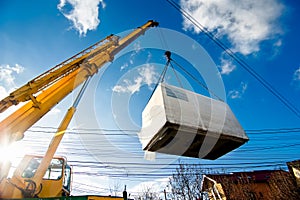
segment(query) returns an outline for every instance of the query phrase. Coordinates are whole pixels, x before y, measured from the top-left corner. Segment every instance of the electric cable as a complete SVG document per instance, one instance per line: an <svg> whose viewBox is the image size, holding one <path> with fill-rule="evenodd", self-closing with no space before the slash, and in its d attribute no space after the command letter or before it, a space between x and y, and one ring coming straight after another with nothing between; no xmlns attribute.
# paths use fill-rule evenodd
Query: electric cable
<svg viewBox="0 0 300 200"><path fill-rule="evenodd" d="M255 133L259 134L264 133L268 134L269 133L292 133L299 132L300 134L300 127L281 127L277 128L271 128L251 129L245 129L245 131L247 134L251 134ZM100 131L107 132L132 132L136 133L140 131L141 130L127 129L120 129L100 128L70 128L72 129L67 129L67 132L78 131L83 131L81 132L77 132L80 134L84 131L89 133L92 132L102 132ZM51 126L33 126L27 131L35 132L34 128L35 129L43 129L41 130L36 130L37 132L39 131L42 133L55 133L55 132L57 129L57 127ZM49 129L54 131L45 131L45 129Z"/></svg>

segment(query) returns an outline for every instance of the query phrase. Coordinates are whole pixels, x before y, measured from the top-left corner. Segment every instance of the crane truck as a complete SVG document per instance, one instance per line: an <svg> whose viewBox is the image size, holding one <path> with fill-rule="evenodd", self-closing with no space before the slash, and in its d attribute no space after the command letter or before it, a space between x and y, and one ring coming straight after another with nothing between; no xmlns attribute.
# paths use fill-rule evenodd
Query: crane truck
<svg viewBox="0 0 300 200"><path fill-rule="evenodd" d="M140 36L149 28L158 26L157 22L150 20L142 26L132 31L126 36L122 38L115 35L111 35L82 51L38 76L14 91L5 98L0 101L0 113L4 113L9 107L24 102L26 103L0 122L0 144L2 148L11 144L12 142L20 140L24 137L24 133L78 86L83 85L74 103L69 109L52 139L44 156L30 155L26 155L22 160L15 170L11 178L8 178L8 173L10 169L10 163L0 163L0 199L42 198L69 196L71 191L71 169L64 157L58 157L54 156L62 138L76 110L78 103L86 88L91 77L96 74L103 65L113 60L114 56Z"/></svg>

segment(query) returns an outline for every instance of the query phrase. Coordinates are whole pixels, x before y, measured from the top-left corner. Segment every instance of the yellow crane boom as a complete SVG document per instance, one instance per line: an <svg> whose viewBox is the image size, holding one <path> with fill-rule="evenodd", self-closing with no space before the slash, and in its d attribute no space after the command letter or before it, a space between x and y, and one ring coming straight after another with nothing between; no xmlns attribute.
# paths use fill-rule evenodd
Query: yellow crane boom
<svg viewBox="0 0 300 200"><path fill-rule="evenodd" d="M150 27L158 26L158 23L154 21L149 21L142 26L136 29L122 39L116 36L111 35L99 42L33 79L23 86L13 92L7 97L0 101L0 112L4 112L8 108L21 102L28 102L6 118L0 122L0 145L3 146L11 142L22 139L25 131L33 125L73 90L84 82L83 88L80 92L72 107L67 112L60 126L51 141L44 157L26 155L16 169L12 178L6 178L8 171L7 165L0 163L0 199L4 198L8 199L30 197L55 197L70 194L70 189L67 183L71 180L70 176L71 172L64 158L54 158L54 155L67 128L74 114L75 110L89 79L106 63L113 60L114 56L146 31ZM54 177L50 173L57 173ZM68 173L65 171L69 169ZM48 174L47 178L44 177Z"/></svg>
<svg viewBox="0 0 300 200"><path fill-rule="evenodd" d="M118 44L119 37L117 36L111 35L98 42L75 55L59 64L47 71L36 77L21 87L12 92L9 96L0 101L0 112L4 112L8 108L13 105L17 105L18 103L23 102L34 99L33 95L50 85L54 83L64 76L66 76L73 71L79 67L79 65L83 63L85 59L92 56L96 53L107 50L108 48Z"/></svg>
<svg viewBox="0 0 300 200"><path fill-rule="evenodd" d="M0 123L0 142L9 142L21 139L25 131L29 128L49 111L54 106L58 103L78 86L85 81L87 77L92 76L106 63L113 60L115 55L142 34L150 27L157 26L157 22L151 20L121 39L114 35L109 36L102 41L83 51L34 79L12 93L0 102L0 112L5 110L12 105L18 104L20 102L31 100L22 107L1 122Z"/></svg>

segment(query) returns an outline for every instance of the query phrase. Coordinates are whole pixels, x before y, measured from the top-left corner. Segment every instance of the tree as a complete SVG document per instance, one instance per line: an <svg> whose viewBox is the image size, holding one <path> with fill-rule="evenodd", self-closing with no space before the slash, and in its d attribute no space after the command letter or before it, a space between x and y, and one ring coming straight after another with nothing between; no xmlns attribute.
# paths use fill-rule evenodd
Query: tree
<svg viewBox="0 0 300 200"><path fill-rule="evenodd" d="M276 200L283 199L287 199L294 200L299 199L300 195L300 193L298 189L297 188L295 181L290 173L288 173L284 171L279 171L272 173L272 174L268 182L269 182L270 188L270 192L269 196L273 199Z"/></svg>
<svg viewBox="0 0 300 200"><path fill-rule="evenodd" d="M121 186L120 182L116 181L112 184L114 185L110 185L109 188L110 192L112 196L120 196L120 195L122 192Z"/></svg>
<svg viewBox="0 0 300 200"><path fill-rule="evenodd" d="M261 199L272 200L287 199L294 200L299 199L300 194L290 173L286 171L280 170L273 170L275 171L266 172L266 174L255 175L255 172L240 172L230 175L226 174L221 176L215 175L214 178L216 181L222 183L223 188L225 193L228 200L252 200Z"/></svg>
<svg viewBox="0 0 300 200"><path fill-rule="evenodd" d="M140 194L134 198L137 200L160 200L159 195L159 194L152 189L154 188L148 185L144 185L142 190Z"/></svg>
<svg viewBox="0 0 300 200"><path fill-rule="evenodd" d="M212 173L212 170L201 168L201 165L192 165L180 163L176 171L169 180L169 185L171 189L172 199L179 200L192 200L204 198L203 194L206 189L207 193L206 198L212 194L210 189L212 188L215 183L221 184L223 190L227 200L251 200L264 199L271 200L288 199L295 200L300 198L300 190L292 176L289 172L281 170L267 170L248 172L236 172L228 174ZM203 175L211 179L208 181L202 181ZM222 193L220 188L219 192L220 196Z"/></svg>
<svg viewBox="0 0 300 200"><path fill-rule="evenodd" d="M189 200L198 199L200 198L202 194L201 189L202 175L208 172L208 170L204 170L200 165L188 164L179 163L179 167L177 168L175 173L172 176L169 181L169 184L171 188L172 198L176 199L177 200Z"/></svg>

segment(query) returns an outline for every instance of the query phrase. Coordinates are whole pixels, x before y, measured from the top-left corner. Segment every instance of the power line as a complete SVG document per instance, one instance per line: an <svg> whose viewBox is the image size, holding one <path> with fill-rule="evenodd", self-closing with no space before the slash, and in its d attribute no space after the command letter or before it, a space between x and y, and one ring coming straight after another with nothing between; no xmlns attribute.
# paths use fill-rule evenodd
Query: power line
<svg viewBox="0 0 300 200"><path fill-rule="evenodd" d="M174 164L176 163L172 163L168 164L168 167L165 167L165 164L155 163L151 163L131 162L99 162L91 161L87 162L77 161L72 161L68 162L71 163L77 166L81 166L79 165L93 167L101 165L105 165L109 166L114 165L128 166L132 165L136 168L144 168L142 169L148 168L152 169L152 167L164 167L161 169L173 169L177 168L180 164L181 163ZM248 162L228 163L204 163L190 164L186 164L184 165L191 166L232 166L239 165L237 166L244 165L257 165L282 164L282 161L264 161L262 162Z"/></svg>
<svg viewBox="0 0 300 200"><path fill-rule="evenodd" d="M101 172L97 171L95 172L91 171L87 172L74 172L74 174L91 176L106 176L122 178L157 178L161 177L172 176L176 169L175 167L173 172L167 171L169 172L151 173L129 173L109 172ZM214 170L237 170L246 169L271 168L281 168L286 167L286 163L275 163L273 164L259 165L247 166L243 166L239 165L231 167L227 167L221 166L217 167L201 168L203 170L213 171ZM162 170L161 168L160 171Z"/></svg>
<svg viewBox="0 0 300 200"><path fill-rule="evenodd" d="M270 129L254 129L246 130L247 134L251 134L256 133L263 134L261 133L266 134L283 133L295 133L300 132L300 128L272 128Z"/></svg>
<svg viewBox="0 0 300 200"><path fill-rule="evenodd" d="M94 144L91 144L83 143L89 145L87 146L78 147L73 145L78 141L71 141L73 142L63 143L62 144L67 146L60 147L65 151L69 151L68 154L76 154L76 151L80 151L81 156L85 153L81 151L85 150L87 153L84 154L90 154L90 152L94 153L98 152L102 154L103 155L106 153L114 154L117 150L116 147L112 147L112 143L100 143L96 140ZM300 145L300 143L294 143L296 141L294 140L287 142L282 143L283 139L278 138L277 140L282 142L279 143L281 144L264 144L263 147L257 147L250 145L238 149L233 151L236 153L247 151L258 151L268 149L281 149L298 146ZM128 143L126 145L120 144L122 145L116 144L118 148L123 149L132 153L143 153L143 151L142 150L137 148L138 146L140 149L140 144L137 140L136 142ZM48 145L44 142L46 141L39 140L41 141L34 141L34 143L33 144L31 140L31 148L40 148L45 147ZM112 151L112 148L116 149L114 150L116 151ZM291 145L290 142L293 142ZM259 140L262 141L264 140Z"/></svg>
<svg viewBox="0 0 300 200"><path fill-rule="evenodd" d="M119 129L99 128L79 128L73 129L67 129L67 133L74 134L102 134L98 132L109 132L103 134L107 135L113 135L120 136L118 135L123 135L125 134L113 133L109 133L112 132L128 132L137 133L141 130L125 129ZM255 134L255 133L259 134L266 133L264 134L279 133L295 133L300 132L300 127L291 127L289 128L281 127L279 128L273 128L253 129L249 129L244 131L248 134ZM55 132L57 128L56 127L48 126L34 126L28 130L29 132L38 133L55 133ZM41 130L34 130L36 129L43 129ZM44 130L46 129L51 129L49 130Z"/></svg>
<svg viewBox="0 0 300 200"><path fill-rule="evenodd" d="M241 149L234 151L237 152L243 152L258 151L265 150L276 149L280 149L284 148L293 147L300 146L300 143L296 143L298 144L291 144L277 145L270 147L263 147L251 149Z"/></svg>
<svg viewBox="0 0 300 200"><path fill-rule="evenodd" d="M129 129L118 129L102 128L74 128L70 129L67 130L71 131L97 131L112 132L116 131L129 132L139 132L139 130ZM39 126L35 125L34 127L33 125L31 129L28 130L32 130L32 128L36 128L47 129L51 129L55 131L57 130L57 127L49 126Z"/></svg>
<svg viewBox="0 0 300 200"><path fill-rule="evenodd" d="M108 169L113 170L122 167L122 170L127 169L132 170L147 169L151 170L162 165L146 165L142 162L129 162L133 164L126 165L128 164L123 162L126 159L124 155L116 155L114 151L105 148L110 146L110 144L106 145L101 141L97 141L94 146L89 146L89 150L92 150L92 153L86 149L86 145L81 147L74 144L78 142L76 138L71 137L66 141L62 141L63 149L59 150L61 152L73 157L75 157L68 161L76 167L89 167L92 169L106 170ZM226 161L230 161L231 165L227 164L220 164L216 165L212 164L207 164L204 166L211 167L211 166L215 169L225 169L229 170L253 168L269 168L286 165L284 163L296 156L298 153L290 148L298 148L299 144L290 144L286 141L284 145L281 141L280 145L276 144L268 145L264 144L262 147L256 146L244 146L234 151L234 155L242 157L243 153L252 152L256 152L255 154L251 154L252 156L264 154L268 155L267 159L261 159L261 162L254 157L250 158L248 154L240 159L239 157L220 159L222 163L226 163ZM300 128L284 128L263 129L256 129L248 130L251 134L256 135L260 133L264 134L268 134L271 136L275 133L284 133L283 136L290 133L295 134ZM136 140L134 141L122 141L124 149L132 153L132 158L137 159L142 159L143 150L136 148L140 141ZM104 159L109 157L113 157L117 159L121 159L120 162L100 162L102 163L85 162L75 156L102 156L100 157ZM46 146L45 141L40 137L34 137L34 134L39 134L34 132L33 133L33 137L29 140L31 149L39 149ZM81 132L86 134L91 132L92 134L99 131L103 131L103 129L91 129L79 128L77 129L79 136ZM32 128L33 130L42 129L47 132L49 131L53 133L54 127L42 127L41 126ZM108 131L106 134L115 134L109 131L111 130L118 132L123 130L104 129ZM273 151L265 151L272 149L281 149L281 151L276 153ZM166 170L173 170L176 165L171 165ZM167 157L157 158L158 163L163 160ZM235 162L244 160L247 162ZM26 137L24 139L26 143ZM97 153L94 155L93 152Z"/></svg>

